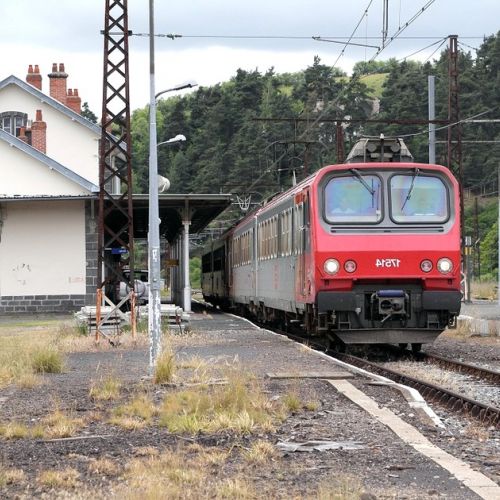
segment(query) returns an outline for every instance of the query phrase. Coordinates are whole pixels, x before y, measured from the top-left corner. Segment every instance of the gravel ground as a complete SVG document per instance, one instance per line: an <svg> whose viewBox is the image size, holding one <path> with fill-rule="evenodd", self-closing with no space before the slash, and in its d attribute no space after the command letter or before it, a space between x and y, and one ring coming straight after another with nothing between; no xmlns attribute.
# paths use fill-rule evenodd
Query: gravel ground
<svg viewBox="0 0 500 500"><path fill-rule="evenodd" d="M33 389L22 389L12 386L0 389L0 425L14 420L33 425L56 408L85 419L85 424L71 440L13 439L0 438L0 498L122 498L131 481L125 475L126 465L133 457L142 457L146 448L162 452L166 450L183 450L195 443L207 450L215 448L228 452L225 462L211 469L210 481L218 482L244 476L252 485L255 498L318 498L318 485L335 485L354 492L341 498L419 499L427 498L473 499L478 497L443 469L405 445L388 429L338 393L325 381L316 379L288 380L265 379L264 374L269 371L332 371L331 363L288 341L277 339L239 319L220 315L200 314L193 318L193 333L189 336L175 336L172 343L179 361L201 355L209 364L237 365L252 371L263 383L266 394L272 402L296 391L301 401L314 403L309 410L297 409L273 432L242 435L226 432L191 435L174 435L155 425L129 431L110 424L106 418L118 403L95 402L88 396L91 385L106 374L111 374L126 383L119 402L124 402L133 394L148 389L157 402L175 387L154 388L143 376L147 373L148 352L146 347L93 348L90 338L86 348L69 354L65 374L44 376L43 384ZM500 437L497 432L472 429L461 421L438 410L446 425L446 430L437 430L413 414L399 392L391 388L371 385L367 379L357 378L352 383L417 427L436 444L480 470L498 483L500 479ZM257 439L272 443L319 440L344 443L340 449L305 452L280 451L273 459L259 465L248 463L243 454ZM470 354L478 361L498 362L499 344L477 344L472 340L440 339L433 348L448 356ZM40 473L49 470L60 470L69 467L78 472L77 486L51 487L40 482ZM1 468L22 470L25 477L9 484L1 483ZM102 458L111 461L119 470L101 474L91 465ZM208 484L204 496L216 497ZM186 483L183 498L193 497Z"/></svg>

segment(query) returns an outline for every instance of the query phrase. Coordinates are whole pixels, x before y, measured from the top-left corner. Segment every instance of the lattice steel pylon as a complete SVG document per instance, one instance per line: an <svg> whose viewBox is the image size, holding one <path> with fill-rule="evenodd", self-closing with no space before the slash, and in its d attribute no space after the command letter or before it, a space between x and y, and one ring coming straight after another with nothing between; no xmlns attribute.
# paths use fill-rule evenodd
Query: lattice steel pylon
<svg viewBox="0 0 500 500"><path fill-rule="evenodd" d="M135 333L135 299L134 286L133 219L130 118L128 38L131 34L128 29L128 17L127 0L106 0L104 29L102 33L104 37L103 91L99 164L99 195L98 256L96 326L96 341L101 334L112 340L103 330L103 324L111 317L124 317L120 309L127 301L131 302L131 319L133 336ZM127 283L129 292L120 301L118 290L120 282ZM105 302L111 306L111 312L101 316L101 305ZM122 260L124 255L128 255L128 263ZM128 264L128 270L124 273L124 264Z"/></svg>

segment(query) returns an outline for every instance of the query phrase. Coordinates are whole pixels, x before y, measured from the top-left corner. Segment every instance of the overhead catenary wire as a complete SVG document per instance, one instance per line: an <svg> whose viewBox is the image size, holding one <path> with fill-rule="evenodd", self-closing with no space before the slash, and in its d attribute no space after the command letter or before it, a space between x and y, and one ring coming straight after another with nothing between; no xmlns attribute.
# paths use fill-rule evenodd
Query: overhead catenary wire
<svg viewBox="0 0 500 500"><path fill-rule="evenodd" d="M339 43L346 43L342 40L382 40L382 36L355 36L351 37L347 36L339 36L309 35L305 36L283 35L234 35L212 34L186 34L164 33L155 33L154 37L167 38L173 40L185 38L197 38L220 39L266 39L313 40L319 39L319 41L339 39ZM441 40L444 36L398 36L398 40ZM135 32L131 31L128 35L139 37L149 37L151 34L144 32ZM479 40L483 40L484 36L479 35L462 37L460 39ZM110 35L117 35L122 34L121 32L111 32Z"/></svg>
<svg viewBox="0 0 500 500"><path fill-rule="evenodd" d="M424 64L428 62L434 55L437 51L441 49L441 48L446 42L449 37L446 37L432 53L424 60L422 64Z"/></svg>
<svg viewBox="0 0 500 500"><path fill-rule="evenodd" d="M439 44L439 45L436 50L432 53L430 57L445 43L448 37L444 37L444 38L431 43L422 48L417 50L406 56L397 60L399 62L405 61L409 58L434 46Z"/></svg>
<svg viewBox="0 0 500 500"><path fill-rule="evenodd" d="M420 10L401 27L401 25L398 29L389 39L386 43L384 42L381 48L371 57L370 61L372 61L391 43L407 28L426 10L433 4L435 0L429 0Z"/></svg>
<svg viewBox="0 0 500 500"><path fill-rule="evenodd" d="M345 51L345 50L353 38L356 32L363 20L367 14L369 9L373 2L373 0L370 0L369 4L368 5L363 12L363 13L347 42L345 44L337 58L333 64L334 68L337 64L340 58L344 55ZM367 46L367 44L364 45Z"/></svg>
<svg viewBox="0 0 500 500"><path fill-rule="evenodd" d="M461 46L466 47L477 52L479 49L476 47L472 47L472 46L467 44L460 41L458 41L458 44Z"/></svg>
<svg viewBox="0 0 500 500"><path fill-rule="evenodd" d="M475 118L482 116L491 112L499 108L496 106L476 114L452 123L439 127L435 129L436 132L442 130L455 126L459 124L463 124L469 122ZM397 138L405 138L414 137L425 134L428 134L428 129L422 130L424 131L408 134L398 135ZM379 136L374 136L364 135L361 137L368 138L379 138ZM388 138L388 136L385 137Z"/></svg>

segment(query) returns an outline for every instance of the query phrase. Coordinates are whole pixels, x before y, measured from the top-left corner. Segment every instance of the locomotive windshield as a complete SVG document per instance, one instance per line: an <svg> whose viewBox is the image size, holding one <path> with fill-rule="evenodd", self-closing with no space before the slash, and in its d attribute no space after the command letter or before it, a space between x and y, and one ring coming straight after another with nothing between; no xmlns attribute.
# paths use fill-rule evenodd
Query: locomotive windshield
<svg viewBox="0 0 500 500"><path fill-rule="evenodd" d="M390 179L390 193L391 215L394 221L399 223L418 222L443 222L447 220L448 216L448 192L442 180L437 177L427 176L420 174L418 168L413 174L395 175Z"/></svg>
<svg viewBox="0 0 500 500"><path fill-rule="evenodd" d="M362 174L357 170L351 168L352 176L333 177L325 187L325 215L328 222L335 223L353 223L362 222L375 223L379 221L382 215L381 208L381 181L379 177L371 174Z"/></svg>

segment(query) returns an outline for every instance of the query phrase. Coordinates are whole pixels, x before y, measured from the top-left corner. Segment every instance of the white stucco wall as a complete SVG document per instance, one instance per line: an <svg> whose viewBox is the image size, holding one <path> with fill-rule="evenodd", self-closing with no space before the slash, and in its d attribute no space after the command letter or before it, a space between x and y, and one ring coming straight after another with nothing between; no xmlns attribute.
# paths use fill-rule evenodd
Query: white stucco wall
<svg viewBox="0 0 500 500"><path fill-rule="evenodd" d="M4 141L0 141L0 197L23 196L69 196L88 195L89 191L85 189L61 174L16 148L11 146Z"/></svg>
<svg viewBox="0 0 500 500"><path fill-rule="evenodd" d="M100 136L90 129L66 116L49 105L23 90L16 85L8 85L0 91L0 112L11 111L18 111L28 114L28 119L34 120L36 116L36 110L41 108L43 120L47 123L47 155L86 179L99 186L99 178L98 141ZM44 83L48 94L48 79L46 78Z"/></svg>
<svg viewBox="0 0 500 500"><path fill-rule="evenodd" d="M84 294L86 290L85 223L84 201L4 202L0 202L0 296Z"/></svg>

